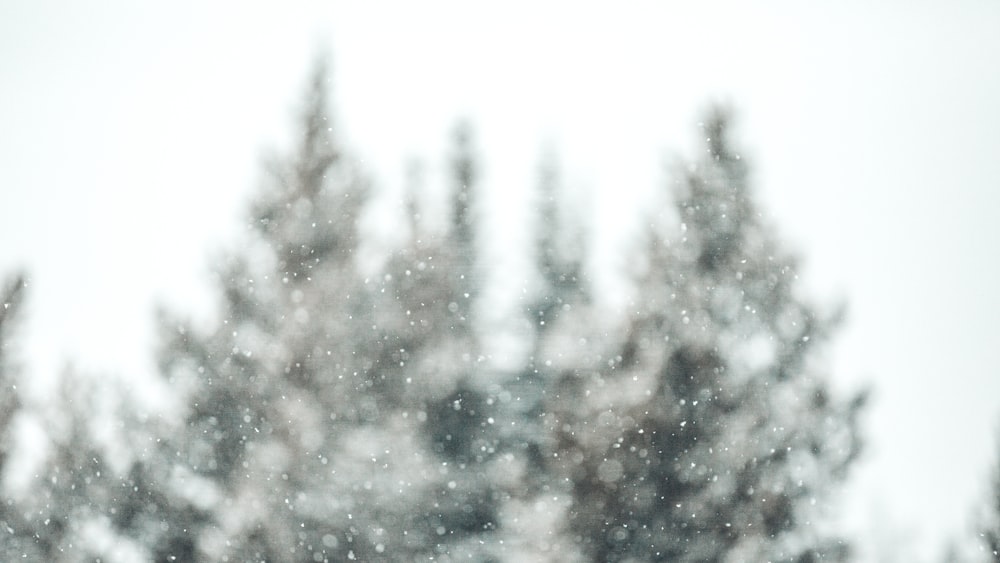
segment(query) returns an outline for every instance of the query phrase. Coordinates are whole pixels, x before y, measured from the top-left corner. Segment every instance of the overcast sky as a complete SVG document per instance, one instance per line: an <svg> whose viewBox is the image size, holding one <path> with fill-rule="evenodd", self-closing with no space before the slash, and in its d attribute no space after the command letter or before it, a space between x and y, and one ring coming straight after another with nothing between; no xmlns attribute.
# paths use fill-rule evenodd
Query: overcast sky
<svg viewBox="0 0 1000 563"><path fill-rule="evenodd" d="M306 73L319 51L331 53L338 133L383 190L399 190L408 160L423 159L435 183L451 125L468 116L476 126L495 209L517 210L543 147L554 147L566 171L567 188L601 218L595 229L599 264L614 265L617 245L638 225L635 211L665 184L670 156L692 152L699 111L715 99L738 109L737 137L751 163L764 210L791 246L806 259L803 278L812 295L824 303L848 302L849 320L829 359L837 385L846 390L870 381L877 395L866 421L870 446L847 491L846 523L863 536L882 536L910 560L933 560L947 538L966 538L984 496L1000 430L1000 330L1000 219L1000 1L839 3L836 7L805 3L675 2L578 3L504 2L489 6L459 2L283 2L280 9L238 3L97 1L86 3L9 0L0 3L0 273L23 267L31 274L24 361L35 380L46 380L68 363L137 380L152 372L152 306L157 300L197 316L208 311L210 258L236 238L247 199L258 185L261 156L287 147Z"/></svg>

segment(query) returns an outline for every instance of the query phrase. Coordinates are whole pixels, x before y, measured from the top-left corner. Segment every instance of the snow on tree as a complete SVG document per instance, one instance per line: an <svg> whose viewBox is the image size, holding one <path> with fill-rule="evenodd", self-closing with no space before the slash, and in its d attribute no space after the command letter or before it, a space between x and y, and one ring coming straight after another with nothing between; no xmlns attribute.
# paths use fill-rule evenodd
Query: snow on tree
<svg viewBox="0 0 1000 563"><path fill-rule="evenodd" d="M728 146L725 114L713 114L706 124L707 152L685 177L676 201L681 234L652 232L647 266L622 338L607 340L618 325L600 316L581 280L581 256L561 256L552 176L543 183L536 249L542 288L524 313L538 327L528 335L531 353L522 370L504 371L479 354L484 330L476 315L481 273L475 243L477 167L468 127L457 129L452 158L451 228L443 238L431 236L414 219L407 243L388 257L380 274L368 277L359 269L360 220L369 184L331 136L323 73L314 78L303 121L302 142L289 164L276 166L275 182L254 205L252 242L229 258L219 277L225 300L220 322L208 335L176 321L165 321L164 373L187 391L187 431L173 442L196 483L208 490L204 524L191 529L197 557L206 560L411 560L417 558L470 558L476 560L805 560L846 558L846 546L821 534L810 508L841 477L858 450L856 415L864 399L835 400L812 354L831 334L837 316L824 316L795 293L795 265L760 219L748 191L745 162Z"/></svg>
<svg viewBox="0 0 1000 563"><path fill-rule="evenodd" d="M456 192L455 225L445 241L426 240L415 225L410 243L387 260L384 274L367 278L359 267L359 218L369 192L367 180L336 143L328 117L325 75L315 74L302 119L302 143L287 165L278 165L273 183L253 207L254 242L231 256L220 277L225 302L220 324L207 336L177 321L164 321L166 342L161 355L164 373L188 391L187 431L177 444L181 459L213 491L209 521L195 532L198 557L204 560L407 560L434 556L467 532L489 526L487 483L447 460L464 438L449 426L455 403L462 411L461 381L470 381L478 359L470 316L472 293L471 221L467 217L474 164L463 156L455 162L460 191Z"/></svg>
<svg viewBox="0 0 1000 563"><path fill-rule="evenodd" d="M788 561L837 560L846 557L846 544L823 537L812 508L844 473L859 449L856 416L865 399L863 393L844 402L834 398L812 357L836 325L836 315L827 316L797 296L795 261L780 248L771 231L763 223L749 193L746 163L729 145L727 113L716 110L703 124L707 147L701 159L685 173L674 200L680 228L670 233L664 220L650 235L646 273L641 277L624 336L588 363L566 366L548 407L558 444L550 457L553 469L573 482L574 503L565 526L592 561Z"/></svg>
<svg viewBox="0 0 1000 563"><path fill-rule="evenodd" d="M0 445L0 559L69 562L88 560L102 556L127 555L132 542L119 541L119 535L111 530L109 509L113 507L117 494L127 498L132 491L115 488L121 483L107 469L104 455L92 432L93 415L80 386L62 387L51 405L24 404L23 395L25 386L11 346L11 331L21 310L26 283L22 276L14 276L0 294ZM93 541L101 533L106 541L102 544Z"/></svg>
<svg viewBox="0 0 1000 563"><path fill-rule="evenodd" d="M983 556L981 560L995 563L1000 561L1000 464L993 466L989 491L986 504L979 507L977 516L978 526L979 553ZM968 558L968 560L980 560ZM958 561L957 557L952 559Z"/></svg>
<svg viewBox="0 0 1000 563"><path fill-rule="evenodd" d="M729 145L726 113L714 112L705 123L706 153L682 174L674 200L678 223L655 219L631 310L624 320L608 316L586 284L585 247L569 248L566 239L581 240L557 196L558 176L548 161L540 184L534 248L538 285L515 314L525 318L525 359L515 370L484 355L491 333L480 292L487 271L478 255L479 169L471 128L457 127L450 159L450 226L444 234L430 232L411 208L404 242L381 260L368 260L363 218L372 194L368 179L338 142L327 110L327 77L321 66L312 78L301 116L298 144L290 156L271 163L268 183L252 203L244 244L221 257L217 269L219 311L210 328L197 328L177 314L161 313L160 371L180 399L176 421L128 410L128 393L110 383L68 377L55 404L48 464L34 482L33 498L6 500L0 507L0 556L60 561L104 560L207 561L806 561L847 559L848 548L817 525L825 495L844 475L859 448L856 419L865 395L840 401L830 390L816 355L836 326L837 315L825 314L798 294L794 259L783 250L752 202L745 162ZM23 283L15 279L0 298L0 475L7 474L12 419L21 409L5 342ZM91 417L94 402L113 417ZM376 274L361 265L381 263Z"/></svg>
<svg viewBox="0 0 1000 563"><path fill-rule="evenodd" d="M14 560L23 556L41 558L47 552L46 545L39 545L47 540L43 537L38 537L29 517L24 514L11 489L11 468L17 441L15 430L19 414L23 411L17 365L12 356L13 349L11 345L12 327L16 323L24 292L24 278L16 276L6 282L0 291L0 557L6 560Z"/></svg>
<svg viewBox="0 0 1000 563"><path fill-rule="evenodd" d="M24 281L21 276L17 276L7 282L0 293L0 430L3 434L4 446L9 439L5 432L10 426L11 422L21 405L20 394L17 390L17 371L15 362L10 357L12 349L10 345L11 331L21 304L24 285ZM9 447L2 447L0 451L0 469L3 468L9 451Z"/></svg>

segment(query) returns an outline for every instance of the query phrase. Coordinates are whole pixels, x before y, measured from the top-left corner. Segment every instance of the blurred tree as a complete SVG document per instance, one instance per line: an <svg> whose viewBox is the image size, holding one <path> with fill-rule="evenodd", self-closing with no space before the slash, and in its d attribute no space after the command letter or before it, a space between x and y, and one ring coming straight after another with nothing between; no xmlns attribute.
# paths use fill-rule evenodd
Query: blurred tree
<svg viewBox="0 0 1000 563"><path fill-rule="evenodd" d="M49 537L38 537L30 518L15 499L15 493L10 482L11 462L15 453L17 438L15 431L18 416L22 411L21 393L18 389L19 378L17 365L12 356L11 336L23 298L24 284L23 276L14 276L0 288L0 558L7 561L27 556L40 561L49 550Z"/></svg>
<svg viewBox="0 0 1000 563"><path fill-rule="evenodd" d="M1000 463L994 463L988 484L988 492L985 496L985 502L976 507L974 514L975 530L975 539L968 537L951 538L942 557L941 562L956 563L989 562L996 563L1000 562Z"/></svg>
<svg viewBox="0 0 1000 563"><path fill-rule="evenodd" d="M449 551L444 545L461 543L466 534L491 528L492 501L484 475L465 470L481 440L462 417L477 416L468 387L479 357L470 315L475 289L473 270L475 259L470 208L475 171L467 128L456 134L455 189L452 229L444 240L430 240L414 220L407 245L389 257L382 274L370 278L359 270L359 217L368 193L367 181L340 149L330 132L325 75L321 69L313 78L302 119L301 143L291 161L274 165L274 181L253 206L253 239L244 249L228 257L220 278L224 302L220 323L208 334L200 334L186 323L164 317L163 373L186 390L187 418L185 434L173 444L195 477L211 491L210 520L194 533L200 560L336 561L352 559L409 561Z"/></svg>
<svg viewBox="0 0 1000 563"><path fill-rule="evenodd" d="M12 420L21 406L20 395L17 389L17 367L11 356L12 348L10 344L11 333L21 303L24 285L23 276L16 276L7 281L0 292L0 436L3 441L0 446L0 469L3 468L9 452L9 442L10 438L7 431L10 427Z"/></svg>
<svg viewBox="0 0 1000 563"><path fill-rule="evenodd" d="M299 143L291 157L272 162L270 181L253 203L245 245L218 260L219 318L205 331L169 312L161 315L160 371L180 397L179 422L148 420L120 407L129 402L123 390L67 381L52 432L53 452L31 499L0 505L0 520L11 541L0 542L0 555L44 560L269 561L642 561L845 560L847 544L819 532L813 506L845 472L858 450L857 420L865 395L836 401L816 365L816 349L831 336L838 315L824 315L796 294L795 261L783 252L753 206L745 163L729 145L726 113L715 111L705 123L706 153L686 171L675 199L679 230L662 220L653 228L634 302L624 323L604 313L583 282L584 248L566 250L567 229L556 193L558 178L550 165L542 175L534 250L540 287L524 304L526 359L518 369L501 368L482 354L490 332L479 320L483 268L477 250L478 163L470 127L457 127L450 159L450 220L446 235L431 235L411 209L407 238L374 275L363 271L361 221L369 195L368 181L337 143L327 109L327 80L322 65L312 78L300 120ZM4 340L23 285L17 280L4 291L0 323L0 439L9 440L11 418L19 406ZM95 426L111 421L113 438L97 441ZM0 471L10 448L0 446Z"/></svg>
<svg viewBox="0 0 1000 563"><path fill-rule="evenodd" d="M703 124L708 147L699 162L686 171L675 204L680 221L679 235L673 237L665 227L651 233L646 272L641 278L623 340L590 364L566 369L549 406L559 444L550 457L557 472L572 481L574 499L566 527L592 561L789 561L842 560L848 555L845 543L824 538L814 523L811 506L840 479L859 449L856 417L866 397L863 393L843 403L834 399L814 363L815 350L831 335L837 315L825 317L797 296L795 266L762 222L749 193L745 161L729 146L727 113L717 109Z"/></svg>
<svg viewBox="0 0 1000 563"><path fill-rule="evenodd" d="M44 539L47 561L59 562L120 561L169 561L166 552L177 553L177 542L186 542L182 530L170 529L166 523L180 521L171 511L178 501L164 497L162 491L169 491L169 480L158 475L151 478L155 468L136 456L143 444L151 442L146 426L136 417L136 405L127 398L127 391L116 378L91 377L68 369L62 376L47 411L39 414L45 426L48 449L46 462L31 484L29 493L19 501L24 514L31 515L38 537Z"/></svg>
<svg viewBox="0 0 1000 563"><path fill-rule="evenodd" d="M985 561L1000 562L1000 463L993 470L992 480L989 501L985 515L981 517L980 532L981 547L986 553Z"/></svg>
<svg viewBox="0 0 1000 563"><path fill-rule="evenodd" d="M127 408L126 390L113 378L88 378L72 370L65 371L48 403L24 406L20 397L24 386L18 387L20 372L11 358L10 331L22 304L25 282L20 275L7 284L0 296L0 486L3 492L0 507L0 559L61 562L106 561L166 561L183 559L184 549L177 549L188 541L183 529L170 529L168 524L183 521L180 515L189 513L187 504L178 507L179 498L169 490L169 479L136 455L152 441L148 426L137 421L134 403ZM19 467L12 472L8 462L16 459Z"/></svg>
<svg viewBox="0 0 1000 563"><path fill-rule="evenodd" d="M569 222L559 195L560 178L557 162L552 154L546 154L542 161L538 186L537 210L534 227L535 233L533 250L541 286L528 306L526 312L540 333L546 333L555 325L560 313L571 309L574 304L589 302L590 298L583 282L583 259L586 250L582 240L581 225Z"/></svg>

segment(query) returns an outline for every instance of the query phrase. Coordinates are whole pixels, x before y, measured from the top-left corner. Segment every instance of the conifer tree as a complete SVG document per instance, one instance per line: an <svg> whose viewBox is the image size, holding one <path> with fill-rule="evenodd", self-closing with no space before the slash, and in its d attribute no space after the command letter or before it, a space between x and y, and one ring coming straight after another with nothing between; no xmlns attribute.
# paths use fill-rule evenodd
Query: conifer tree
<svg viewBox="0 0 1000 563"><path fill-rule="evenodd" d="M499 368L481 353L490 335L477 316L484 269L477 256L479 167L470 127L458 127L450 159L450 229L434 236L411 214L406 242L390 253L377 275L363 272L361 218L370 194L368 180L333 134L323 67L313 75L299 123L299 142L290 157L272 163L270 181L251 206L245 245L223 256L218 266L219 311L212 327L201 330L174 314L161 314L160 370L180 398L179 423L148 421L133 412L119 412L119 459L94 439L87 397L128 397L123 391L67 381L51 437L53 452L31 499L0 504L0 557L46 560L263 561L810 561L847 559L846 544L821 532L815 508L858 453L857 420L865 395L840 400L831 392L816 357L838 321L798 295L795 259L783 249L753 203L745 162L729 143L727 113L713 112L704 123L705 153L681 175L673 201L678 225L655 221L643 256L646 266L624 323L608 318L584 282L584 248L566 250L567 228L556 192L555 169L543 172L534 249L540 288L518 313L530 320L525 363L515 370ZM9 460L12 418L22 409L6 342L24 282L16 278L0 296L0 476Z"/></svg>
<svg viewBox="0 0 1000 563"><path fill-rule="evenodd" d="M225 300L220 324L210 334L200 334L182 321L164 320L163 372L179 385L188 387L186 433L174 445L196 481L212 492L205 524L192 531L200 560L337 561L350 559L408 561L447 552L469 534L490 527L489 489L480 475L460 470L478 441L450 413L470 413L462 388L472 380L477 358L470 304L474 295L472 229L467 207L475 169L467 150L467 133L460 134L454 172L460 184L455 196L454 226L445 240L425 240L415 224L409 244L389 257L383 274L368 278L359 270L359 217L368 194L367 181L331 136L324 73L315 74L302 121L302 143L287 165L277 165L275 179L253 207L253 242L230 257L220 279Z"/></svg>
<svg viewBox="0 0 1000 563"><path fill-rule="evenodd" d="M662 230L651 233L646 274L641 277L625 337L592 363L566 372L552 406L559 443L553 457L557 470L573 482L574 503L566 527L592 561L804 561L841 559L846 556L845 544L825 539L814 525L811 507L843 474L859 449L856 419L864 394L845 402L834 398L812 357L837 322L798 297L794 262L762 221L749 192L746 163L730 146L727 114L716 110L705 122L706 151L685 176L674 201L681 228L678 237Z"/></svg>
<svg viewBox="0 0 1000 563"><path fill-rule="evenodd" d="M16 441L14 427L17 415L22 411L22 404L18 383L18 370L12 356L11 336L21 304L24 287L23 276L13 276L0 290L0 557L6 560L13 560L22 556L40 558L48 551L45 545L38 545L46 540L37 537L30 521L23 513L22 507L15 500L5 479L14 451Z"/></svg>
<svg viewBox="0 0 1000 563"><path fill-rule="evenodd" d="M31 442L21 441L20 447L33 449L28 457L34 465L35 474L17 488L0 478L3 502L0 506L0 559L71 563L97 560L116 561L170 561L169 553L183 557L185 552L176 548L188 540L183 530L169 526L181 521L185 506L172 510L179 502L163 484L169 481L164 474L151 475L152 466L134 455L142 448L141 434L150 437L131 409L122 407L126 393L115 379L88 377L69 369L60 377L58 387L48 404L22 404L20 373L11 357L10 331L20 310L25 284L21 276L13 278L0 295L0 455L0 477L11 477L5 467L12 458L30 453L16 448L14 419L32 420L45 428L44 436L34 436ZM115 445L99 439L96 427L103 424L117 434ZM109 448L116 449L119 455L109 460Z"/></svg>
<svg viewBox="0 0 1000 563"><path fill-rule="evenodd" d="M980 518L979 534L981 550L985 553L984 561L1000 562L1000 463L993 468L992 480L985 515Z"/></svg>
<svg viewBox="0 0 1000 563"><path fill-rule="evenodd" d="M553 174L543 180L536 250L542 289L524 311L533 322L526 365L508 373L481 357L483 329L476 320L482 269L477 260L475 208L478 168L469 127L457 129L452 157L451 224L446 236L431 236L414 218L404 247L392 252L376 276L361 272L359 219L368 197L368 182L331 133L324 72L314 75L300 123L300 143L290 158L273 164L271 182L253 203L246 245L224 257L218 273L221 307L215 326L204 332L164 313L161 371L181 394L183 423L147 443L123 476L87 482L87 475L111 475L106 467L83 469L89 458L104 464L98 451L59 451L57 467L73 468L71 490L88 496L92 507L77 514L131 540L153 560L302 561L456 559L511 561L702 561L839 559L847 550L812 527L810 507L844 471L857 452L856 417L864 396L845 402L834 399L812 358L837 321L801 299L795 289L795 261L784 252L753 206L744 161L729 147L725 114L712 114L705 127L708 144L704 158L686 174L675 201L681 234L654 230L623 338L606 341L617 325L598 315L582 281L582 256L562 254ZM71 505L76 497L57 487L48 497Z"/></svg>
<svg viewBox="0 0 1000 563"><path fill-rule="evenodd" d="M17 387L16 366L11 357L12 348L10 342L11 334L21 302L25 280L20 276L16 276L5 283L0 294L0 434L6 446L9 440L7 433L13 418L20 407L21 403ZM9 451L7 447L0 447L0 469L4 466Z"/></svg>

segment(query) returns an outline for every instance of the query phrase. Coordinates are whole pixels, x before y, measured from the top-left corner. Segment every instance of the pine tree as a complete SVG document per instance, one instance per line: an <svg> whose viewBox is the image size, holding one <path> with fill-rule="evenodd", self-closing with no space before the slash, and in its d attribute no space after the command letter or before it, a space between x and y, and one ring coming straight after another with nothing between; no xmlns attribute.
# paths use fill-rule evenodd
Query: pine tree
<svg viewBox="0 0 1000 563"><path fill-rule="evenodd" d="M139 422L120 381L109 377L89 376L68 369L62 376L46 412L41 413L47 430L50 451L42 472L32 485L31 493L20 503L26 514L31 514L40 538L45 536L46 560L59 562L169 560L159 556L158 547L177 537L180 530L163 529L164 522L177 520L168 512L171 502L152 494L167 488L156 483L151 486L143 479L151 469L136 456L146 430Z"/></svg>
<svg viewBox="0 0 1000 563"><path fill-rule="evenodd" d="M225 301L220 324L208 335L197 334L189 325L164 317L164 350L161 354L162 370L175 384L188 387L186 431L174 446L195 479L211 492L210 519L193 533L201 560L307 560L316 552L329 559L345 558L350 548L348 525L343 521L356 507L340 505L352 497L332 495L342 485L331 469L339 460L330 458L331 444L342 438L341 425L362 423L379 415L374 401L357 401L357 389L372 385L365 350L353 351L347 347L357 339L348 331L363 325L369 298L353 266L356 243L356 211L364 196L364 184L331 139L326 111L326 80L320 72L314 77L303 116L301 145L288 165L274 165L274 187L261 195L253 210L251 228L256 236L244 251L228 257L219 274ZM341 516L328 518L332 508Z"/></svg>
<svg viewBox="0 0 1000 563"><path fill-rule="evenodd" d="M302 122L302 143L288 165L276 165L275 181L253 206L253 241L230 257L220 277L225 302L220 324L210 334L200 334L187 324L164 317L163 372L177 385L188 388L186 432L171 445L181 452L180 465L190 468L192 479L212 492L206 522L192 532L200 560L335 561L351 559L408 561L449 551L468 535L489 528L493 519L489 490L480 474L461 470L481 441L462 424L462 416L478 416L469 408L478 354L470 312L474 294L472 228L468 203L474 181L474 163L468 152L468 133L458 135L454 224L445 240L427 240L413 224L411 241L387 260L383 275L365 276L359 267L359 218L368 193L367 182L331 136L324 73L314 75Z"/></svg>
<svg viewBox="0 0 1000 563"><path fill-rule="evenodd" d="M0 508L0 559L62 562L166 560L155 547L184 540L183 530L163 530L164 523L181 520L168 510L176 501L156 494L168 480L159 475L149 479L150 468L133 455L148 436L132 410L124 408L126 392L116 379L89 377L67 369L47 404L24 405L21 399L20 372L11 358L10 331L19 312L26 284L22 276L16 276L0 295L0 413L0 476L10 477L4 468L9 460L29 453L15 449L15 420L21 419L20 431L24 433L28 419L45 428L45 436L34 436L29 444L22 439L20 446L33 449L28 458L44 457L44 464L33 469L38 472L16 490L7 482L2 482L4 500ZM115 433L113 445L98 437L98 424ZM109 456L109 448L118 452Z"/></svg>
<svg viewBox="0 0 1000 563"><path fill-rule="evenodd" d="M19 394L17 390L17 372L15 364L11 357L11 347L10 343L11 331L21 304L24 285L24 280L22 276L16 276L5 284L0 295L0 433L3 437L4 442L0 448L0 469L4 466L9 450L7 432L14 417L21 405Z"/></svg>
<svg viewBox="0 0 1000 563"><path fill-rule="evenodd" d="M984 551L986 556L983 561L1000 562L1000 464L993 468L992 479L988 501L984 515L980 516L979 534L980 542L980 548Z"/></svg>
<svg viewBox="0 0 1000 563"><path fill-rule="evenodd" d="M803 561L842 559L847 554L843 543L826 540L814 525L810 508L843 474L859 449L856 419L864 394L845 402L835 400L813 362L814 352L829 336L837 321L797 297L795 261L783 251L760 218L749 193L746 164L730 146L727 114L718 110L705 121L706 153L686 174L674 204L680 221L680 237L651 232L647 273L641 278L625 337L595 362L566 371L551 409L559 442L553 457L557 471L573 482L574 501L566 531L579 541L591 561L727 561L748 560Z"/></svg>
<svg viewBox="0 0 1000 563"><path fill-rule="evenodd" d="M9 490L10 485L5 479L14 451L16 440L14 433L16 419L23 409L18 383L18 369L12 356L13 349L11 345L12 332L23 299L24 281L23 276L14 276L0 289L0 500L0 557L7 560L23 557L42 558L47 551L45 538L36 537L36 531Z"/></svg>
<svg viewBox="0 0 1000 563"><path fill-rule="evenodd" d="M330 133L324 74L315 75L302 118L301 144L287 163L274 165L274 181L253 206L249 242L220 266L221 311L218 324L206 334L164 315L161 371L180 389L187 408L181 434L164 439L157 462L139 464L129 478L140 498L116 528L129 531L159 557L276 561L460 559L489 560L699 561L844 559L847 550L812 527L810 507L844 472L857 452L856 415L864 399L834 400L814 361L816 347L828 338L837 322L797 296L794 263L761 220L748 191L746 165L728 145L725 114L715 113L706 124L706 156L686 174L675 204L681 224L680 237L654 230L624 338L601 345L616 326L598 313L582 282L582 257L558 253L561 229L551 175L544 181L536 250L542 289L523 311L537 328L528 334L530 354L522 370L504 371L481 356L483 330L476 317L483 270L477 259L475 207L478 167L468 126L457 129L452 157L451 227L443 237L431 236L414 217L405 246L391 253L378 275L363 274L358 262L362 236L358 224L369 191L367 182ZM151 533L148 514L159 514L172 534Z"/></svg>
<svg viewBox="0 0 1000 563"><path fill-rule="evenodd" d="M540 287L520 311L532 328L525 332L527 358L517 370L498 367L482 354L490 331L479 320L485 269L478 259L479 166L470 126L457 127L450 162L450 229L441 236L430 233L412 212L405 244L389 253L377 275L364 270L362 217L370 194L369 181L333 135L323 66L312 77L293 154L270 165L270 182L252 203L245 244L221 257L218 267L219 312L207 331L171 313L161 314L160 371L180 398L179 421L157 421L115 406L118 455L97 439L87 405L103 397L129 404L124 390L68 376L54 407L51 455L29 498L0 504L0 557L61 561L127 558L161 561L745 561L845 560L847 544L822 532L814 506L845 473L858 451L857 417L866 397L834 398L816 357L836 327L838 314L827 314L798 295L795 259L784 251L754 205L745 162L729 143L727 113L716 110L705 122L706 153L682 174L673 202L679 225L654 219L633 304L624 322L609 318L584 283L584 248L566 250L567 231L551 166L543 170L534 249ZM7 341L24 282L16 278L0 296L0 476L9 460L12 419L22 411Z"/></svg>

